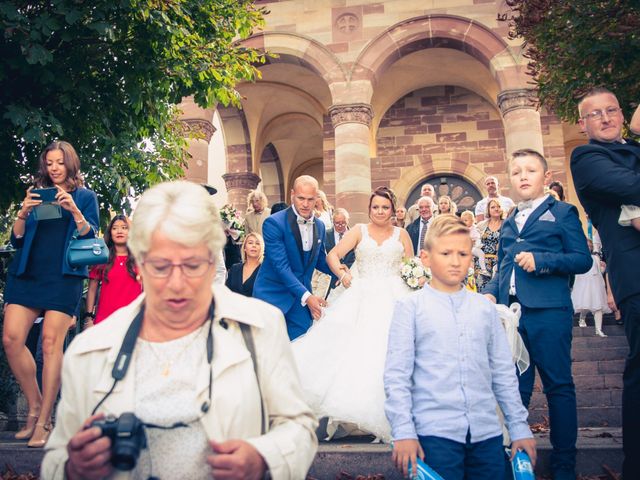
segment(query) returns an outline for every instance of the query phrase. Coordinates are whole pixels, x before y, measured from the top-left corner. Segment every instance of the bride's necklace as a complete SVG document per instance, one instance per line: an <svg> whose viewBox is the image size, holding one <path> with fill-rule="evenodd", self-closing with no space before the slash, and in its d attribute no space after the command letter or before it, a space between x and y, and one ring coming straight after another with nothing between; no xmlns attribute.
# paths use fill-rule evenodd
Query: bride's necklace
<svg viewBox="0 0 640 480"><path fill-rule="evenodd" d="M171 374L171 369L174 364L201 335L204 330L204 325L200 327L198 332L193 337L178 353L172 356L172 358L167 358L163 355L158 353L153 345L153 342L146 342L149 348L158 361L161 368L161 374L163 377L167 377Z"/></svg>

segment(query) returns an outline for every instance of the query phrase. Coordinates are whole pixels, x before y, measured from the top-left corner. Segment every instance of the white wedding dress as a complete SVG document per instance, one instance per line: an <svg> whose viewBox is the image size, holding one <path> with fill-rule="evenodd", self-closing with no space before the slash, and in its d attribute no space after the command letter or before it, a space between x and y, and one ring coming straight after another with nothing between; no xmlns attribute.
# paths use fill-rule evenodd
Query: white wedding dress
<svg viewBox="0 0 640 480"><path fill-rule="evenodd" d="M401 230L395 226L391 236L379 245L368 234L367 225L361 225L362 238L355 250L356 258L352 285L338 296L329 296L329 304L320 320L316 321L307 333L294 341L292 345L305 397L318 417L328 416L332 424L345 422L355 424L361 430L372 433L385 442L391 441L390 428L384 412L384 400L383 375L387 346L387 338L395 301L411 291L400 277L404 248L399 238Z"/></svg>

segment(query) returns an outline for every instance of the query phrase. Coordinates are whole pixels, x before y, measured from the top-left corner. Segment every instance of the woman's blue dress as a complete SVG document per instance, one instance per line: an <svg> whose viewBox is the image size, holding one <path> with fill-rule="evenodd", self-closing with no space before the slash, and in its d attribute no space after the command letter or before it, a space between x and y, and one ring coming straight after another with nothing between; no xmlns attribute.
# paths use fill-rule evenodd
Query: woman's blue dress
<svg viewBox="0 0 640 480"><path fill-rule="evenodd" d="M16 304L45 311L52 310L74 315L82 294L83 278L79 276L62 274L62 265L63 259L66 254L66 236L69 223L74 221L69 211L62 210L62 217L57 219L43 220L38 222L37 230L32 244L25 274L18 276L9 272L4 294L5 304Z"/></svg>

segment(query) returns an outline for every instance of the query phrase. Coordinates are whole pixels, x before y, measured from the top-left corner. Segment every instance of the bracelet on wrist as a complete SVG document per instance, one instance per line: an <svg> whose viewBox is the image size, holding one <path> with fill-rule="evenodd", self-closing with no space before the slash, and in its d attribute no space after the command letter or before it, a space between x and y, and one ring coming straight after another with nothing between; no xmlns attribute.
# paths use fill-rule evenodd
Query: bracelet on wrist
<svg viewBox="0 0 640 480"><path fill-rule="evenodd" d="M86 220L83 216L80 220L75 220L76 225L77 224L80 224L86 222Z"/></svg>

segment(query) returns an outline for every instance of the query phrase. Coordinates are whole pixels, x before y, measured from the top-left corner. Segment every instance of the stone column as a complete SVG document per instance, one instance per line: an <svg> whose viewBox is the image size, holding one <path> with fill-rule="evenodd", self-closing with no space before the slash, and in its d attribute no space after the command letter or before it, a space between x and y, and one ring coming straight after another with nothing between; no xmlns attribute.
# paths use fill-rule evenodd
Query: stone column
<svg viewBox="0 0 640 480"><path fill-rule="evenodd" d="M225 182L228 196L228 203L234 206L243 217L247 207L247 197L250 191L255 189L262 179L257 175L251 172L236 172L234 173L227 173L222 176Z"/></svg>
<svg viewBox="0 0 640 480"><path fill-rule="evenodd" d="M188 119L181 120L189 137L187 140L188 144L188 151L191 156L189 160L185 176L188 180L199 183L207 183L208 179L208 149L210 140L215 132L215 128L210 121L199 118Z"/></svg>
<svg viewBox="0 0 640 480"><path fill-rule="evenodd" d="M506 152L509 157L513 151L524 148L528 148L535 149L544 155L544 149L539 111L536 109L537 101L537 97L535 89L511 89L500 92L497 97L498 106L502 114L504 121L504 129L506 144Z"/></svg>
<svg viewBox="0 0 640 480"><path fill-rule="evenodd" d="M338 104L330 107L329 112L335 133L335 190L336 206L345 208L349 211L351 218L351 224L368 222L368 202L371 190L370 139L370 126L373 113L370 105L363 103L353 103L351 104Z"/></svg>

